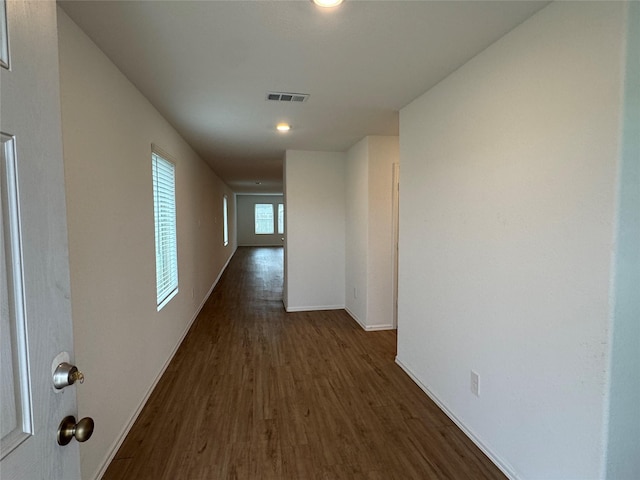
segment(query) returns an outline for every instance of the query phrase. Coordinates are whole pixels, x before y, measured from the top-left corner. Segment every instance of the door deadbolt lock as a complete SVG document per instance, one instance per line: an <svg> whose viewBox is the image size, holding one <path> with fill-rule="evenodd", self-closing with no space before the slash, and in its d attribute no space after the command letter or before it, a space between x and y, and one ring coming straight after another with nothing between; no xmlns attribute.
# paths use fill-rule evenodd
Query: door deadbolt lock
<svg viewBox="0 0 640 480"><path fill-rule="evenodd" d="M59 426L57 434L57 441L59 445L64 446L70 443L74 437L79 442L86 442L91 436L94 429L94 422L92 418L88 417L83 418L76 424L75 416L67 416L62 421Z"/></svg>
<svg viewBox="0 0 640 480"><path fill-rule="evenodd" d="M82 384L84 381L84 377L83 373L79 371L77 367L66 362L61 362L56 368L53 375L53 382L56 389L60 389L72 385L77 381Z"/></svg>

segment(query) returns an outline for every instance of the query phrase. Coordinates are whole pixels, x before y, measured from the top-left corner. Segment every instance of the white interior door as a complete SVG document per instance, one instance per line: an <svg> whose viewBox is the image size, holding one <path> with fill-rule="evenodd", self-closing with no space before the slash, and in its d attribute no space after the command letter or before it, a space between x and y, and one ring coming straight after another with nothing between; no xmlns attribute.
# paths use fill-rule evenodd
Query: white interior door
<svg viewBox="0 0 640 480"><path fill-rule="evenodd" d="M52 366L61 352L66 352L66 360L73 361L73 348L60 113L56 10L54 1L17 2L0 0L0 24L8 26L0 28L0 78L1 184L0 279L1 319L0 330L1 352L1 444L0 477L4 480L76 480L80 478L78 445L75 440L63 447L57 444L57 430L62 419L69 415L76 416L76 384L60 390L53 388Z"/></svg>

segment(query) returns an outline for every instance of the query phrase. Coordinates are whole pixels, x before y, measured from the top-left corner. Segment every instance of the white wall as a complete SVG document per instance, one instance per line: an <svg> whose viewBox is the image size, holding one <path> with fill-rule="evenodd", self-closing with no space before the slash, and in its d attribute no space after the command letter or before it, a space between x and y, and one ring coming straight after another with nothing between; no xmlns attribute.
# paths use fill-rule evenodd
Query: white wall
<svg viewBox="0 0 640 480"><path fill-rule="evenodd" d="M393 329L393 256L392 193L393 163L399 162L399 148L398 137L380 136L368 136L347 151L346 170L346 284L345 300L347 310L366 330Z"/></svg>
<svg viewBox="0 0 640 480"><path fill-rule="evenodd" d="M366 326L367 314L367 307L368 243L368 228L369 220L368 209L369 144L368 137L366 137L348 150L346 161L346 229L345 233L346 237L345 283L346 287L345 298L345 307L349 314L362 325Z"/></svg>
<svg viewBox="0 0 640 480"><path fill-rule="evenodd" d="M96 429L91 441L81 445L82 478L94 479L111 454L175 350L211 288L235 249L235 214L232 193L136 89L62 11L58 8L61 90L72 300L77 365L86 375L86 382L77 389L80 416L89 415L95 419ZM160 312L156 311L153 203L150 154L153 142L176 159L176 178L179 293ZM225 193L230 197L230 245L223 248L222 217L222 198Z"/></svg>
<svg viewBox="0 0 640 480"><path fill-rule="evenodd" d="M515 478L543 479L590 479L603 477L610 304L609 294L620 131L625 13L625 4L610 2L555 2L522 24L401 111L400 277L397 361ZM480 374L480 397L470 393L470 369Z"/></svg>
<svg viewBox="0 0 640 480"><path fill-rule="evenodd" d="M619 176L620 187L618 194L617 242L614 281L614 294L615 298L613 331L611 348L610 409L608 441L607 478L611 480L640 478L640 457L639 453L640 430L640 207L640 2L632 2L629 6L627 45L627 66L626 70L622 160Z"/></svg>
<svg viewBox="0 0 640 480"><path fill-rule="evenodd" d="M282 246L284 234L277 234L277 222L278 204L283 204L283 195L236 195L237 211L237 237L239 246ZM256 204L272 204L274 209L274 214L275 218L274 229L275 233L273 235L255 234L255 225L254 216Z"/></svg>
<svg viewBox="0 0 640 480"><path fill-rule="evenodd" d="M285 241L285 308L289 311L300 311L344 308L345 304L345 153L298 151L286 151L284 168L285 188L285 223L287 230Z"/></svg>
<svg viewBox="0 0 640 480"><path fill-rule="evenodd" d="M369 141L369 190L368 194L369 208L368 241L369 266L367 278L368 302L368 310L366 324L368 330L393 328L394 307L393 302L393 217L392 213L393 202L392 198L393 188L393 163L399 163L399 138L394 136L370 136Z"/></svg>

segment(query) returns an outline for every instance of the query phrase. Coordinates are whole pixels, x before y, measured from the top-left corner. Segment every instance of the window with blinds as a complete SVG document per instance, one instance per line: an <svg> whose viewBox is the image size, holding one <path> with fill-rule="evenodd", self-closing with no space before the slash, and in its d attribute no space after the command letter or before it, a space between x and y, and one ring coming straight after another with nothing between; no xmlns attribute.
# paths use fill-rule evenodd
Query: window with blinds
<svg viewBox="0 0 640 480"><path fill-rule="evenodd" d="M282 204L278 204L278 215L277 220L278 230L278 234L284 234L284 205Z"/></svg>
<svg viewBox="0 0 640 480"><path fill-rule="evenodd" d="M153 186L154 204L156 265L157 305L158 312L178 291L178 274L177 251L176 218L175 185L175 165L160 156L156 153L152 153Z"/></svg>
<svg viewBox="0 0 640 480"><path fill-rule="evenodd" d="M229 242L228 231L228 200L226 195L224 195L223 198L223 246L227 246Z"/></svg>
<svg viewBox="0 0 640 480"><path fill-rule="evenodd" d="M255 224L255 234L274 234L274 210L272 204L255 204L254 216Z"/></svg>

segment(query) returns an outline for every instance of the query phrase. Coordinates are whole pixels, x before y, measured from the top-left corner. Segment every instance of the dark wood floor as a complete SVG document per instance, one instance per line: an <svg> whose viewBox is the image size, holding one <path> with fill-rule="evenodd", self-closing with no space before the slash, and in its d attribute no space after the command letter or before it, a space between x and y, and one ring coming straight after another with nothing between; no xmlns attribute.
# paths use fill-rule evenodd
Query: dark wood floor
<svg viewBox="0 0 640 480"><path fill-rule="evenodd" d="M104 476L108 480L317 479L505 479L503 475L395 364L396 338L394 331L365 332L343 311L285 313L282 304L282 248L239 248L230 264Z"/></svg>

